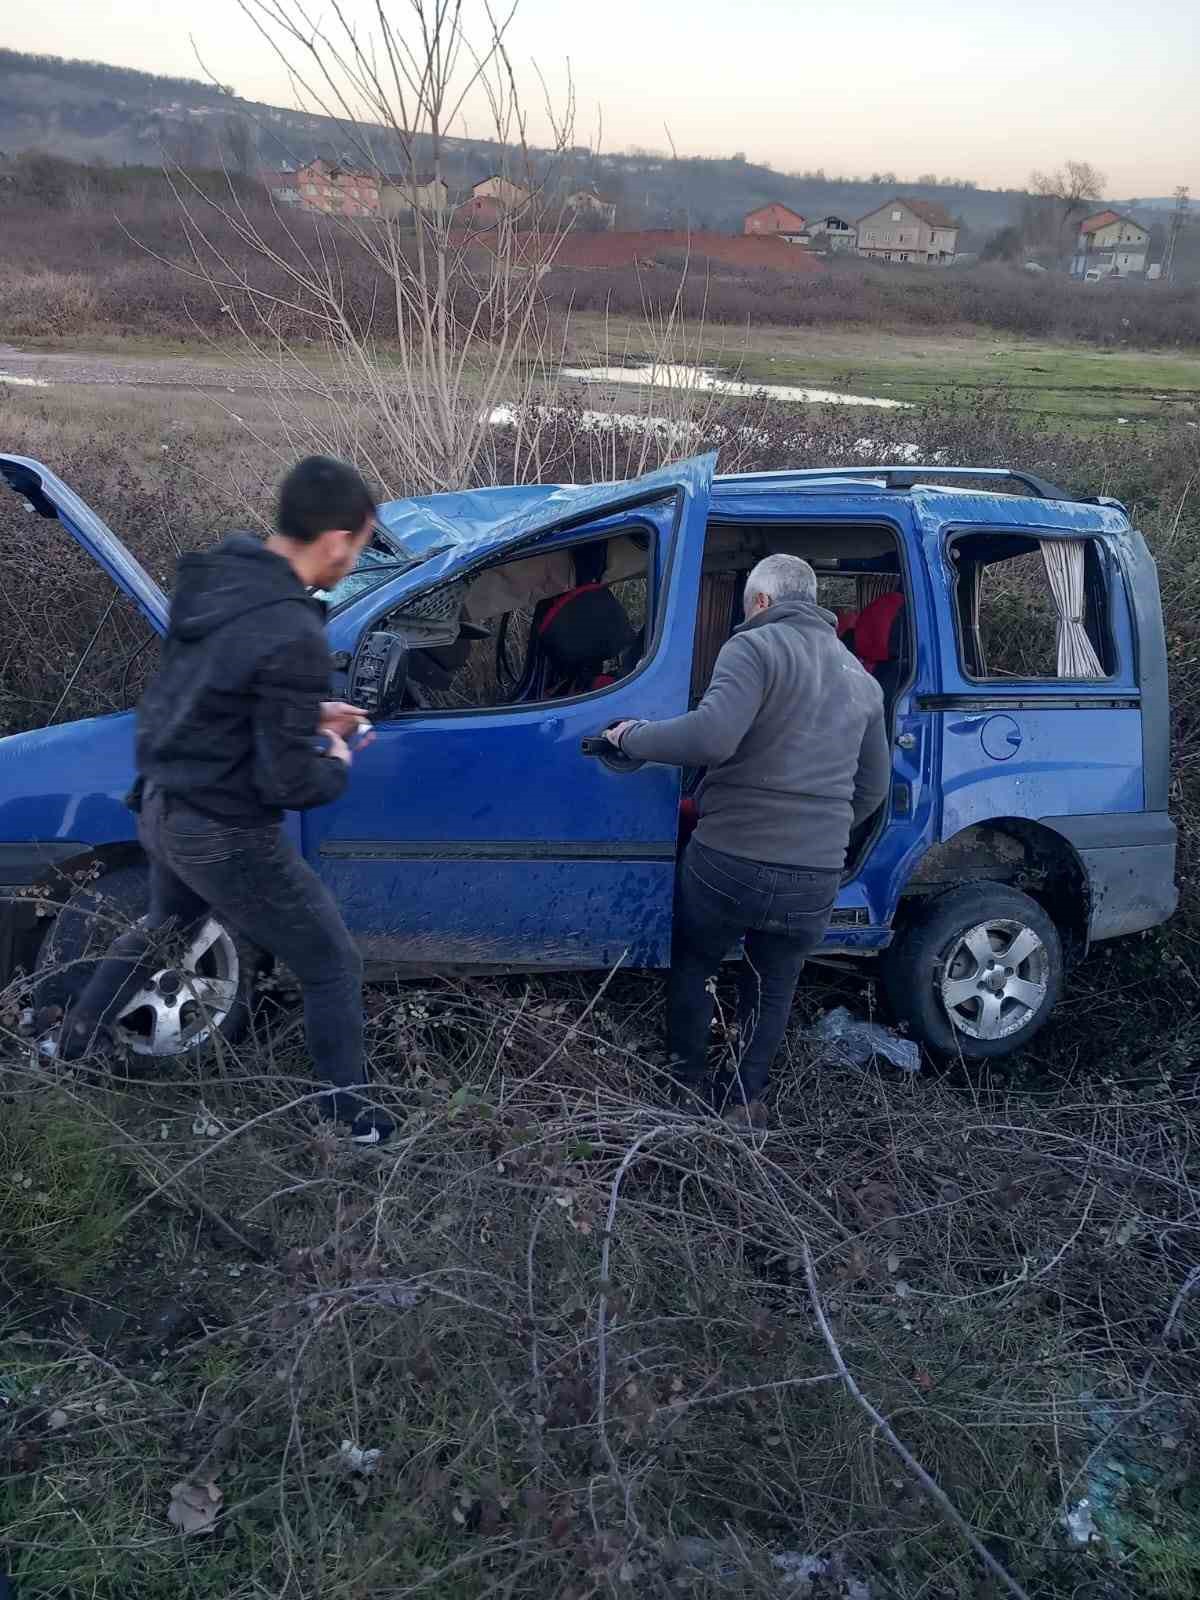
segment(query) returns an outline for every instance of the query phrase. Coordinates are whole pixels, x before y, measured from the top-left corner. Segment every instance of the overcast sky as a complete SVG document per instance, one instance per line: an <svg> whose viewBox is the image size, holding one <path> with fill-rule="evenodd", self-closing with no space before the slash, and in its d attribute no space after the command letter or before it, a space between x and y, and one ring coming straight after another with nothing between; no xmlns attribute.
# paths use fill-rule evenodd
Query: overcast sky
<svg viewBox="0 0 1200 1600"><path fill-rule="evenodd" d="M605 149L673 146L681 154L724 155L737 151L786 171L822 167L832 176L892 169L905 178L926 171L975 179L983 186L1023 185L1032 167L1054 167L1067 157L1090 160L1108 174L1110 197L1167 195L1181 182L1200 195L1200 6L1193 0L868 0L807 6L800 0L521 0L509 40L518 65L536 61L554 90L562 88L568 58L577 96L580 142L588 142L601 116ZM191 35L213 75L249 98L294 105L286 76L235 0L47 0L8 2L0 42L13 48L95 59L166 73L199 76ZM345 0L352 14L365 18L369 0ZM407 15L411 0L390 0L394 17ZM486 132L478 111L468 131ZM329 15L328 4L313 0L313 13Z"/></svg>

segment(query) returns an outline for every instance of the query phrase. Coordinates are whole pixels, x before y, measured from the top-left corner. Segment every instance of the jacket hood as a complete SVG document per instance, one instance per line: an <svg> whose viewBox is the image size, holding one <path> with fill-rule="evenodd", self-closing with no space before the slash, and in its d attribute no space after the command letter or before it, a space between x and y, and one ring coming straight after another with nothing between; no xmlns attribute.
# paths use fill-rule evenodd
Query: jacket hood
<svg viewBox="0 0 1200 1600"><path fill-rule="evenodd" d="M232 620L268 606L288 602L314 603L286 560L268 550L262 542L246 532L230 534L214 551L186 554L178 561L176 585L171 605L169 635L184 641L197 641Z"/></svg>
<svg viewBox="0 0 1200 1600"><path fill-rule="evenodd" d="M836 633L837 619L833 613L811 601L799 599L784 599L777 602L743 622L734 632L739 633L778 623L805 629L828 627Z"/></svg>

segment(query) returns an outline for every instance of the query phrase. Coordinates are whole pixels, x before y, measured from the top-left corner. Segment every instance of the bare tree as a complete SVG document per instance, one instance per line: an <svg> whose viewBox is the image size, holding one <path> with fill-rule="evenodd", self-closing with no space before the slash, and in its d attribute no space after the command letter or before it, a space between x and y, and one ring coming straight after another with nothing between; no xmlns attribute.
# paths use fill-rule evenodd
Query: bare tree
<svg viewBox="0 0 1200 1600"><path fill-rule="evenodd" d="M333 120L338 134L337 212L318 219L259 215L242 203L232 182L216 226L206 226L204 196L180 183L196 276L216 291L255 364L275 366L280 389L320 402L324 445L354 455L387 488L397 492L459 488L487 476L497 407L525 403L557 363L542 285L570 221L551 198L554 165L573 144L573 90L557 108L544 95L549 147L534 153L506 39L516 6L499 16L482 0L470 27L465 0L370 1L371 34L364 35L338 0L317 16L303 0L239 0L288 73L299 105ZM467 216L448 201L448 141L465 129L468 112L483 118L498 159L491 203ZM366 308L348 293L349 279L373 283ZM299 316L309 326L308 351L291 333ZM286 294L263 287L267 276L290 286ZM232 227L238 249L222 243Z"/></svg>
<svg viewBox="0 0 1200 1600"><path fill-rule="evenodd" d="M1067 160L1062 167L1050 172L1033 172L1030 179L1030 192L1055 204L1057 218L1058 246L1061 254L1067 253L1069 242L1064 248L1064 237L1073 220L1083 216L1091 203L1101 198L1107 183L1107 176L1088 161Z"/></svg>
<svg viewBox="0 0 1200 1600"><path fill-rule="evenodd" d="M261 211L231 180L222 203L176 173L195 279L218 295L253 369L249 386L274 389L286 450L322 448L357 460L390 495L440 491L500 480L537 480L569 459L596 477L625 477L696 448L716 398L704 385L693 354L703 348L703 333L683 326L684 268L674 306L633 335L655 376L644 388L622 392L619 415L597 412L564 395L562 368L571 343L569 306L550 315L543 285L571 225L561 169L588 156L573 140L573 89L555 109L542 85L550 147L534 151L506 40L517 4L499 18L486 0L476 0L477 26L468 29L463 0L369 0L372 34L366 38L334 0L327 24L306 11L306 0L239 0L291 75L297 101L333 120L336 133L335 212L316 217L300 209ZM445 198L455 170L454 135L466 131L467 111L483 119L495 160L488 201L464 209ZM727 447L736 460L744 443L733 437Z"/></svg>
<svg viewBox="0 0 1200 1600"><path fill-rule="evenodd" d="M228 116L225 123L224 140L228 166L239 176L250 176L255 164L255 150L253 133L250 124L242 116Z"/></svg>

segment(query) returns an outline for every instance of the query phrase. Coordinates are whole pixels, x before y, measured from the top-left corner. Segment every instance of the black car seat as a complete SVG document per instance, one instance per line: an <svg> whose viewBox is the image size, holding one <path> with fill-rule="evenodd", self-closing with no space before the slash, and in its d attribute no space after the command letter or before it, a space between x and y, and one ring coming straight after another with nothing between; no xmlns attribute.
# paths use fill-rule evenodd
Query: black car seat
<svg viewBox="0 0 1200 1600"><path fill-rule="evenodd" d="M582 584L544 604L534 616L531 640L550 665L554 695L574 694L606 686L616 679L606 671L608 664L619 659L622 672L637 647L638 635L620 602L609 588L598 582Z"/></svg>
<svg viewBox="0 0 1200 1600"><path fill-rule="evenodd" d="M577 548L572 557L576 586L537 604L533 612L524 667L505 698L512 704L587 692L616 680L606 669L610 662L618 662L621 677L634 668L641 655L641 634L634 627L619 600L602 580L607 563L607 543L600 541ZM498 636L498 663L507 649L507 617Z"/></svg>

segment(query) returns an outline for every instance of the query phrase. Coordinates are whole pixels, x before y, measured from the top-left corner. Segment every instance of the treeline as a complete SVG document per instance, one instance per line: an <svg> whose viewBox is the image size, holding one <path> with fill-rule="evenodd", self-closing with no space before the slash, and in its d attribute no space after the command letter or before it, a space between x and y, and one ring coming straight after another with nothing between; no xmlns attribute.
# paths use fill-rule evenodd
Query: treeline
<svg viewBox="0 0 1200 1600"><path fill-rule="evenodd" d="M975 327L1031 338L1078 341L1099 349L1200 347L1200 289L1126 282L1086 286L1060 274L1033 275L1008 265L982 265L950 270L880 265L853 259L831 262L828 270L797 281L784 274L758 268L733 273L726 264L692 257L682 290L678 262L661 259L658 265L605 271L584 271L555 266L544 280L550 303L582 312L662 317L678 302L688 319L738 327L849 327L931 334Z"/></svg>
<svg viewBox="0 0 1200 1600"><path fill-rule="evenodd" d="M155 74L96 61L66 58L45 54L32 54L0 47L0 76L11 74L35 74L51 76L93 91L140 101L150 92L177 100L210 100L217 92L232 97L234 90L227 86L218 87L200 80Z"/></svg>
<svg viewBox="0 0 1200 1600"><path fill-rule="evenodd" d="M156 206L170 211L177 207L179 194L214 200L229 200L232 188L242 202L267 204L269 196L259 180L234 173L229 162L225 167L190 166L175 178L160 165L113 165L105 163L79 163L41 151L27 151L13 157L0 157L0 214L7 210L15 227L17 211L27 212L41 208L53 210L124 209L133 202L139 211Z"/></svg>

